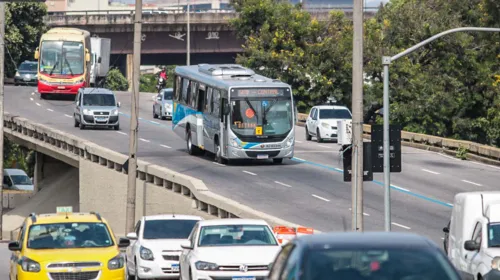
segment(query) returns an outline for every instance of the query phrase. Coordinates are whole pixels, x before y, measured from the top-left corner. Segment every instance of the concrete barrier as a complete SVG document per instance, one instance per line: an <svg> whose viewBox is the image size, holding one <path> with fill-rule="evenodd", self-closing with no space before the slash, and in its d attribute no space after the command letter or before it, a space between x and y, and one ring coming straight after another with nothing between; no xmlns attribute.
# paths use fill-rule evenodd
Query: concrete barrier
<svg viewBox="0 0 500 280"><path fill-rule="evenodd" d="M34 196L34 192L24 191L16 191L4 190L3 195L3 208L6 209L13 209L18 206L23 204L27 201L32 197Z"/></svg>
<svg viewBox="0 0 500 280"><path fill-rule="evenodd" d="M123 163L128 159L126 155L116 152L70 134L7 113L5 117L5 135L15 141L48 154L72 166L89 170L88 165L92 165L92 168L105 168L104 176L111 179L121 180L125 179L127 173L123 167ZM266 220L271 226L282 225L292 227L297 227L301 226L264 213L210 191L201 180L138 159L137 177L138 181L137 188L140 194L140 188L155 186L165 192L169 192L179 201L186 201L183 206L187 205L194 210L214 218L257 218ZM82 180L94 179L93 185L99 184L97 175L80 173L80 189L82 188ZM90 189L85 196L86 201L91 200L92 195L97 196L96 189ZM113 207L118 204L119 208L112 210L124 216L121 203L117 204L113 201ZM90 210L85 208L92 207L90 201L84 208L80 201L81 211ZM121 190L126 189L126 184L120 183ZM119 197L115 197L111 200L123 200ZM91 182L84 181L87 186ZM82 194L80 190L80 200L82 200ZM118 230L118 234L124 234ZM118 175L113 178L113 174Z"/></svg>
<svg viewBox="0 0 500 280"><path fill-rule="evenodd" d="M466 157L472 160L481 161L489 164L500 165L500 149L495 147L476 143L468 141L458 140L410 132L402 131L401 136L403 146L404 145L416 148L432 150L437 151L441 151L452 154L456 154L459 149L466 149L467 153ZM304 127L308 114L298 113L298 121L297 125ZM365 138L370 138L371 129L370 125L365 124L363 128Z"/></svg>

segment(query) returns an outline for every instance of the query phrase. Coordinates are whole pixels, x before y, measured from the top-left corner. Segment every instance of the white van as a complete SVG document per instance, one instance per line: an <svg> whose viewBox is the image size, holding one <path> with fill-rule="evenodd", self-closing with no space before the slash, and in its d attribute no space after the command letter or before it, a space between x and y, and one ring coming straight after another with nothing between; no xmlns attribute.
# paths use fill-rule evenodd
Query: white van
<svg viewBox="0 0 500 280"><path fill-rule="evenodd" d="M29 178L25 171L21 169L3 169L3 188L8 189L14 190L29 191L34 191L34 186L31 178Z"/></svg>
<svg viewBox="0 0 500 280"><path fill-rule="evenodd" d="M443 229L448 235L447 253L450 260L455 267L462 272L472 274L476 280L496 279L500 279L500 191L492 191L490 192L474 192L460 193L455 196L451 218L450 226Z"/></svg>

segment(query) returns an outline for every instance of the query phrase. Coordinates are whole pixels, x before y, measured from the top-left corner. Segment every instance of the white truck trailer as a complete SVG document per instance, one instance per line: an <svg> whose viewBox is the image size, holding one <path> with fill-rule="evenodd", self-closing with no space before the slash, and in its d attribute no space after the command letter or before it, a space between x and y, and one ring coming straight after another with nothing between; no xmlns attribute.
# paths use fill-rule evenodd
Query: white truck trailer
<svg viewBox="0 0 500 280"><path fill-rule="evenodd" d="M111 44L111 39L107 38L91 37L92 63L90 77L90 83L92 87L103 87L103 81L107 74L109 70L110 66Z"/></svg>

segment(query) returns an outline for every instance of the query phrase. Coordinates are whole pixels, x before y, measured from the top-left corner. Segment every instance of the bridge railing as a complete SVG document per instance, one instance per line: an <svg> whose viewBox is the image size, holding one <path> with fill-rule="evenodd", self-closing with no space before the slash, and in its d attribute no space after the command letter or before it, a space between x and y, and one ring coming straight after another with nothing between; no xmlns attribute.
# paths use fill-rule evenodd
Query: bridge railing
<svg viewBox="0 0 500 280"><path fill-rule="evenodd" d="M437 151L441 151L456 155L460 149L465 149L467 158L484 162L489 164L500 165L500 148L498 148L469 141L459 140L440 137L404 131L402 130L401 135L402 144L423 149ZM304 126L308 115L300 113L298 115L298 126ZM371 126L364 124L363 131L366 138L370 138Z"/></svg>

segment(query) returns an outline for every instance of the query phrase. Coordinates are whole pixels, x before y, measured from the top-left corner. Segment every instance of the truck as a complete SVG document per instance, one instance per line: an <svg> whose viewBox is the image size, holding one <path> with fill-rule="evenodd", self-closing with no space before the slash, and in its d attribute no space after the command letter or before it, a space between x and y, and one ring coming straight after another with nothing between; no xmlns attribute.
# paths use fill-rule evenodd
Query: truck
<svg viewBox="0 0 500 280"><path fill-rule="evenodd" d="M107 38L91 37L91 43L92 55L91 64L90 81L91 87L102 87L103 85L102 83L108 72L110 67L111 43L111 39Z"/></svg>
<svg viewBox="0 0 500 280"><path fill-rule="evenodd" d="M454 266L461 272L466 275L471 275L476 280L500 279L500 272L499 268L500 260L500 191L480 191L476 192L466 192L457 194L454 200L450 224L443 229L447 243L445 247L447 250L448 257Z"/></svg>

